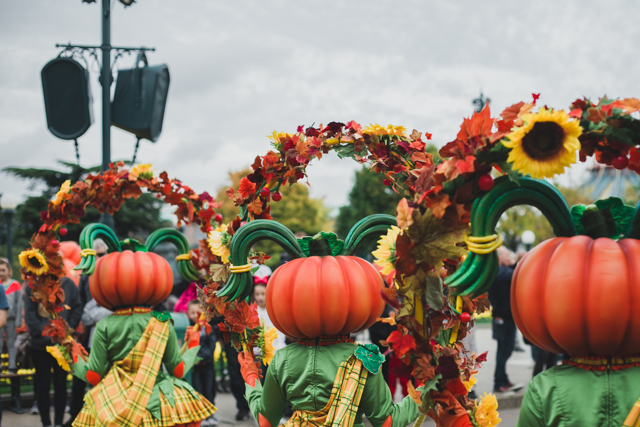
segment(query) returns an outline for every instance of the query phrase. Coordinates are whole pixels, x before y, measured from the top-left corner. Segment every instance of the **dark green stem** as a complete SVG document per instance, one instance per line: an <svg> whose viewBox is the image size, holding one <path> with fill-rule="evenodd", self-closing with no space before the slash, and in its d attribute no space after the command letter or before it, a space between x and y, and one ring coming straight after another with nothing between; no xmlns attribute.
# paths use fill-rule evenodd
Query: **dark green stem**
<svg viewBox="0 0 640 427"><path fill-rule="evenodd" d="M379 238L380 236L384 235L391 226L397 225L397 221L394 216L386 214L374 214L368 216L361 220L352 227L345 240L345 248L343 254L348 256L353 255L361 244L368 238L373 235Z"/></svg>
<svg viewBox="0 0 640 427"><path fill-rule="evenodd" d="M242 266L248 264L248 257L252 247L261 240L269 240L273 241L279 245L294 259L306 256L300 247L294 234L287 228L278 222L271 220L255 220L240 227L234 235L230 245L230 261L233 266ZM227 284L218 294L218 296L225 297L230 301L247 298L252 290L253 278L250 272L244 272L242 273L232 273Z"/></svg>
<svg viewBox="0 0 640 427"><path fill-rule="evenodd" d="M177 230L172 228L163 228L155 231L150 235L146 242L147 246L150 251L157 247L160 243L167 242L173 244L181 255L185 255L190 253L190 250L188 242L185 236ZM200 278L200 274L190 260L181 260L177 261L179 272L184 279L191 282L197 282Z"/></svg>
<svg viewBox="0 0 640 427"><path fill-rule="evenodd" d="M103 224L93 223L88 225L82 230L79 241L81 249L93 249L93 243L95 239L102 238L106 244L110 252L117 252L121 251L121 247L116 235L111 228ZM74 270L80 270L84 274L90 275L93 274L95 267L95 255L88 255L83 257L79 265L74 268Z"/></svg>
<svg viewBox="0 0 640 427"><path fill-rule="evenodd" d="M562 196L556 188L544 181L524 177L520 177L517 184L505 176L496 180L494 188L474 203L471 214L471 235L477 237L489 236L496 233L495 228L502 214L510 208L519 205L530 205L538 208L550 223L557 237L570 237L576 234L575 228L568 205ZM498 269L498 259L496 251L486 254L480 254L470 253L461 267L452 275L446 278L445 282L452 290L454 294L477 296L483 294L493 282Z"/></svg>

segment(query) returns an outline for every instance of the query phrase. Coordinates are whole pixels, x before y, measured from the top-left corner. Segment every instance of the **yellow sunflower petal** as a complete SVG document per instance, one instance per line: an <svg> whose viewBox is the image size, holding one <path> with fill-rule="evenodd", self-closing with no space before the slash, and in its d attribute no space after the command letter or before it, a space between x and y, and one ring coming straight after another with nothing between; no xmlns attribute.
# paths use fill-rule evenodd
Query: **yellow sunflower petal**
<svg viewBox="0 0 640 427"><path fill-rule="evenodd" d="M19 261L20 265L30 272L37 275L42 275L48 272L49 268L45 255L37 249L28 249L19 254Z"/></svg>
<svg viewBox="0 0 640 427"><path fill-rule="evenodd" d="M578 138L583 130L577 120L571 120L567 113L561 110L548 110L542 107L538 113L523 114L522 118L524 122L523 126L514 130L502 141L503 145L511 149L508 156L508 162L513 163L513 168L521 173L530 175L535 178L551 177L557 174L563 173L565 168L576 162L576 155L581 146ZM544 158L534 158L529 155L523 146L523 142L529 133L533 131L537 123L552 122L562 129L562 147L557 146L557 151Z"/></svg>

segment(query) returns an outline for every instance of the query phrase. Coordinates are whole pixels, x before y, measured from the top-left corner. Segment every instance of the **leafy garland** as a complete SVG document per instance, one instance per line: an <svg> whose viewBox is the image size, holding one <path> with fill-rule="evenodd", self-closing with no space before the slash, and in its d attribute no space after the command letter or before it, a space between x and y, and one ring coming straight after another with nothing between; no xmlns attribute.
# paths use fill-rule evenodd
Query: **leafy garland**
<svg viewBox="0 0 640 427"><path fill-rule="evenodd" d="M384 183L405 196L396 209L398 226L382 239L377 261L391 284L382 297L399 310L397 317L382 320L399 327L386 340L418 385L425 385L425 393L412 392L412 396L420 403L422 412L438 420L435 403L459 401L472 413L494 404L469 402L466 395L475 382L474 376L486 356L468 352L460 341L475 324L471 314L484 312L489 306L486 297L454 299L448 296L441 278L453 272L467 250L462 240L469 227L469 215L473 201L493 187L493 168L517 181L519 172L549 177L568 166L564 150L574 155L580 148L580 160L595 155L596 161L640 172L640 122L630 115L640 109L640 101L635 99L611 100L604 98L596 105L586 99L574 101L569 114L544 107L533 113L538 96L534 94L532 102L514 104L503 111L498 118L492 118L489 106L464 121L456 138L440 150L441 160L426 152L424 139L429 140L432 135L415 131L408 135L403 127L374 125L364 128L353 121L346 123L331 122L326 126L299 127L294 134L274 133L271 137L273 150L255 159L252 173L242 179L238 189L228 189L227 194L240 209L240 216L227 225L212 226L217 205L209 193L198 194L164 172L155 178L149 165L136 166L129 172L119 162L103 173L90 176L72 185L66 182L42 216L44 223L32 241L32 248L20 255L23 271L33 291L33 299L44 307L51 319L44 335L54 338L72 354L86 354L80 345L73 341L69 327L59 315L64 300L59 281L63 274L57 238L67 233L62 224L79 222L88 204L103 212L114 213L127 198L139 196L144 188L175 207L178 223L196 223L208 236L190 256L195 268L209 272L198 292L209 319L216 314L225 315L225 321L221 326L227 338L250 345L265 342L264 331L256 322L255 309L243 302L227 303L215 295L228 277L228 245L233 235L244 222L256 219L270 219L270 203L281 199L280 186L294 183L307 176L306 168L312 160L334 151L342 158L349 157L386 176ZM537 123L552 121L562 129L559 145L541 147L533 129ZM260 264L268 257L258 253L251 257ZM570 133L580 140L577 147L569 138ZM579 119L578 126L568 118Z"/></svg>

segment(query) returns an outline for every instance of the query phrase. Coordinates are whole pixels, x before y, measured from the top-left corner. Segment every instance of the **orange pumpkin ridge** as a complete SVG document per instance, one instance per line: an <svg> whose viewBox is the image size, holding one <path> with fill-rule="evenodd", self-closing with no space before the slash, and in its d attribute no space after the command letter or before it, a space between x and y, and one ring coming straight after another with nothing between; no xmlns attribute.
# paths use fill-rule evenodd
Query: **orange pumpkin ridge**
<svg viewBox="0 0 640 427"><path fill-rule="evenodd" d="M173 274L167 261L155 253L149 252L134 252L127 250L121 252L115 252L100 258L97 262L94 274L90 278L90 290L97 303L103 307L111 309L122 306L146 305L153 306L167 298L173 288Z"/></svg>
<svg viewBox="0 0 640 427"><path fill-rule="evenodd" d="M350 256L324 257L312 256L307 258L298 258L278 268L271 277L267 286L267 310L276 328L287 335L297 338L311 339L326 335L346 334L360 331L371 326L384 310L384 303L379 292L385 287L382 278L375 268L364 260Z"/></svg>
<svg viewBox="0 0 640 427"><path fill-rule="evenodd" d="M549 239L536 247L523 258L514 272L511 291L513 316L518 327L531 342L540 347L556 353L567 353L573 356L627 356L640 353L640 317L635 315L640 305L640 241L633 239L625 239L618 242L608 238L593 239L587 236Z"/></svg>

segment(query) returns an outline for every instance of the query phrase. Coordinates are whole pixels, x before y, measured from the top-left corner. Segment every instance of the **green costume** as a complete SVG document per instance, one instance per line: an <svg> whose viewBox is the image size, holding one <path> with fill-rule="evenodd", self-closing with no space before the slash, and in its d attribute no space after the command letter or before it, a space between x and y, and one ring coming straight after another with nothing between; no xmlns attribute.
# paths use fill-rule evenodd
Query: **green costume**
<svg viewBox="0 0 640 427"><path fill-rule="evenodd" d="M85 362L80 359L72 365L73 373L80 378L96 385L85 397L85 405L74 422L74 427L89 427L107 425L139 427L164 427L186 424L206 418L215 412L215 408L186 382L179 379L190 370L196 359L199 346L195 346L182 354L168 313L151 312L148 308L120 309L97 324L89 361ZM162 372L162 363L173 375Z"/></svg>
<svg viewBox="0 0 640 427"><path fill-rule="evenodd" d="M259 420L259 414L266 418L273 427L278 426L289 401L294 411L302 410L312 412L321 411L329 400L338 369L342 362L350 358L360 346L347 342L326 345L303 341L306 345L298 343L290 345L277 351L267 371L264 387L258 382L252 387L246 383L246 397L255 419ZM369 371L353 426L362 427L362 415L364 414L374 427L380 427L391 416L393 427L405 427L417 417L419 413L417 404L409 397L394 405L390 391L381 373L369 364L362 363Z"/></svg>
<svg viewBox="0 0 640 427"><path fill-rule="evenodd" d="M640 394L640 367L615 370L608 366L605 370L593 371L570 365L560 365L545 371L534 377L530 383L523 400L517 426L522 427L568 427L578 426L621 427Z"/></svg>

